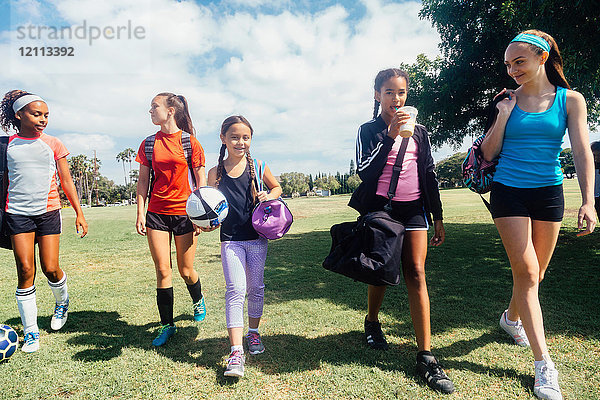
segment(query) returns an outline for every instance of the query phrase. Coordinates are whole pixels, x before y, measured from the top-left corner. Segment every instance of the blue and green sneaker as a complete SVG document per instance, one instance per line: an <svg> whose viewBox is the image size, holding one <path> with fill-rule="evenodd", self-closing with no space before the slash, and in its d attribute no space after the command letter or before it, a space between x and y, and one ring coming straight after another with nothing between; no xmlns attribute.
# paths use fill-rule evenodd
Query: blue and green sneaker
<svg viewBox="0 0 600 400"><path fill-rule="evenodd" d="M194 316L194 320L199 322L204 320L206 316L206 308L204 299L204 295L199 301L193 304Z"/></svg>
<svg viewBox="0 0 600 400"><path fill-rule="evenodd" d="M168 339L176 333L176 327L171 325L162 325L157 336L152 342L153 345L157 347L162 346L168 341Z"/></svg>

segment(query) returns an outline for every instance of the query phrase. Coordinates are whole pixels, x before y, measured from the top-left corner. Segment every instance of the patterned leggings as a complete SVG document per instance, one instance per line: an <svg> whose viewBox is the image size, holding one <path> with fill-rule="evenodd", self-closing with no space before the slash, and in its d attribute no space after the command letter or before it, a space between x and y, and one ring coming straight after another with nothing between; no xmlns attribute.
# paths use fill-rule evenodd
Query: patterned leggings
<svg viewBox="0 0 600 400"><path fill-rule="evenodd" d="M227 328L244 327L243 310L246 293L248 294L248 316L252 318L260 318L263 312L264 296L264 269L267 252L267 240L260 238L255 240L243 241L225 241L221 243L221 256L224 276L226 284L226 292L225 296Z"/></svg>

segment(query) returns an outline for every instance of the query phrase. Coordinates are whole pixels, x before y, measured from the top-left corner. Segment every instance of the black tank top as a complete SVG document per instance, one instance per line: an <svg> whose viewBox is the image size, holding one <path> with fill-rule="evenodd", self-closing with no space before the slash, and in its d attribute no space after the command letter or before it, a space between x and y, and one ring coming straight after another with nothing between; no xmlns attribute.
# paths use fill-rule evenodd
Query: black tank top
<svg viewBox="0 0 600 400"><path fill-rule="evenodd" d="M250 169L248 165L245 170L238 178L232 178L224 171L218 188L227 199L229 208L226 219L222 222L220 230L220 241L236 241L253 240L259 237L252 225L251 221L251 217L254 206L250 186Z"/></svg>

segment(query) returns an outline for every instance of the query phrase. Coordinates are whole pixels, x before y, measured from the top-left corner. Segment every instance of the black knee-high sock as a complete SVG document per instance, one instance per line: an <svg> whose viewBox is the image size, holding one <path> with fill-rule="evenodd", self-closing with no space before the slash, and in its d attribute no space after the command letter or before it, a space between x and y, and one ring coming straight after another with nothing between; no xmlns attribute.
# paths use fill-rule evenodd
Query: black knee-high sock
<svg viewBox="0 0 600 400"><path fill-rule="evenodd" d="M192 299L193 303L196 303L202 298L201 285L199 277L197 282L191 285L186 284L189 292Z"/></svg>
<svg viewBox="0 0 600 400"><path fill-rule="evenodd" d="M161 323L163 325L169 325L174 326L173 315L173 308L174 300L173 287L168 288L157 288L157 302Z"/></svg>

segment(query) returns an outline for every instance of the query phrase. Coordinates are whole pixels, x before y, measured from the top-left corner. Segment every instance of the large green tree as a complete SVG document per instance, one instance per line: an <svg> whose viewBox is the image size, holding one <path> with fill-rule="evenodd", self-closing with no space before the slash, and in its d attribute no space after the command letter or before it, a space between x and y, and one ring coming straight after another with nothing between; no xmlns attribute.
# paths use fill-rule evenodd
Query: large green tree
<svg viewBox="0 0 600 400"><path fill-rule="evenodd" d="M290 172L288 173L284 173L280 175L282 191L285 196L290 196L294 193L303 193L309 190L309 180L307 176L302 173L294 172Z"/></svg>
<svg viewBox="0 0 600 400"><path fill-rule="evenodd" d="M454 187L463 185L462 172L462 163L466 157L466 153L460 152L444 159L437 163L435 169L439 182L442 187Z"/></svg>
<svg viewBox="0 0 600 400"><path fill-rule="evenodd" d="M314 186L319 189L323 189L333 191L338 190L341 186L338 180L333 176L329 175L327 176L323 175L322 177L317 178L314 182Z"/></svg>
<svg viewBox="0 0 600 400"><path fill-rule="evenodd" d="M442 57L432 61L421 55L413 66L406 66L412 78L409 102L419 107L419 119L432 131L432 143L437 144L446 143L459 144L465 136L481 134L486 118L486 108L494 94L504 87L515 88L517 84L507 75L503 62L504 50L509 42L518 32L528 29L539 29L549 33L556 39L565 64L565 74L573 89L580 91L587 99L589 122L596 126L600 120L600 7L597 0L578 0L566 2L562 0L424 0L420 16L430 20L440 34Z"/></svg>
<svg viewBox="0 0 600 400"><path fill-rule="evenodd" d="M575 167L573 156L571 148L567 148L562 150L559 156L562 171L569 179L573 178L576 172Z"/></svg>
<svg viewBox="0 0 600 400"><path fill-rule="evenodd" d="M352 192L357 189L361 182L361 181L360 177L356 174L354 174L349 176L347 180L347 184L349 192Z"/></svg>

